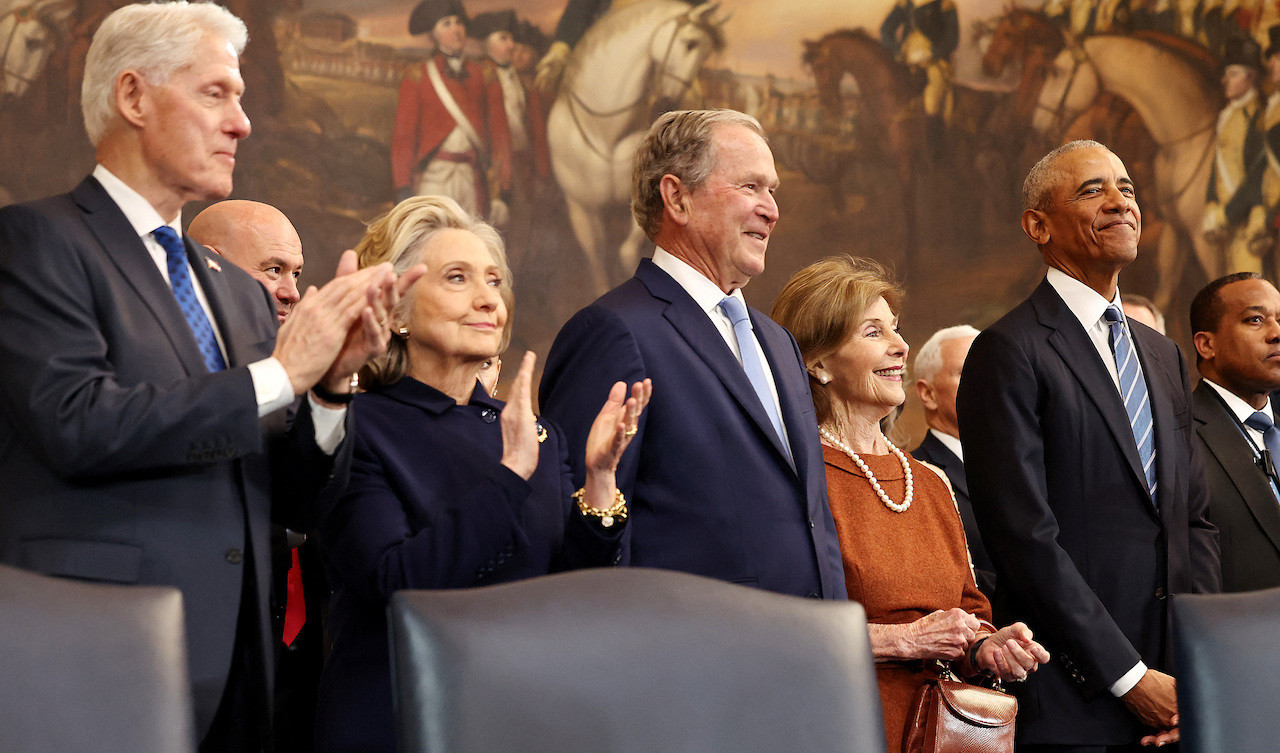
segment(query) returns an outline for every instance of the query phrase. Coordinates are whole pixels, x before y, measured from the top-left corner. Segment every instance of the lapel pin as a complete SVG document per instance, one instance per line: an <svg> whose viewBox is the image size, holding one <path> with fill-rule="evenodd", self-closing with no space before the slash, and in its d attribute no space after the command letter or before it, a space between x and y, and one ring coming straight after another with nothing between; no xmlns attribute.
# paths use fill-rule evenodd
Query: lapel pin
<svg viewBox="0 0 1280 753"><path fill-rule="evenodd" d="M214 271L220 272L222 271L221 267L218 262L213 259L206 259L207 264L210 269Z"/></svg>

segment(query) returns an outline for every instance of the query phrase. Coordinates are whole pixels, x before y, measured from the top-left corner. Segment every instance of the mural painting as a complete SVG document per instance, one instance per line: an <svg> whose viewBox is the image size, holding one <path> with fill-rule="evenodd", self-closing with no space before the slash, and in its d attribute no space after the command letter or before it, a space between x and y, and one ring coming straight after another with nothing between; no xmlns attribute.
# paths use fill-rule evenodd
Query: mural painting
<svg viewBox="0 0 1280 753"><path fill-rule="evenodd" d="M730 107L754 114L766 127L779 167L781 220L770 242L768 269L744 291L764 311L793 271L822 256L842 252L874 257L896 268L909 293L902 325L909 342L920 345L934 329L960 322L983 326L1023 298L1039 278L1041 260L1018 226L1021 176L1050 147L1074 138L1098 138L1121 155L1138 186L1145 224L1139 260L1122 277L1122 290L1149 295L1167 311L1171 336L1186 346L1185 310L1191 294L1211 277L1246 268L1275 277L1280 174L1280 96L1280 1L1221 3L1178 0L1067 0L1013 4L1003 0L825 0L785 4L759 0L460 0L230 0L226 4L247 22L251 40L242 62L253 133L239 151L234 196L272 203L291 217L303 238L310 284L326 280L342 250L356 244L366 222L414 192L446 192L501 227L516 273L515 353L530 348L542 355L567 316L630 275L638 258L652 251L628 212L631 152L655 114L675 107ZM78 116L81 67L93 29L121 0L0 0L0 204L65 191L91 169L94 157ZM903 430L919 435L918 409L909 405Z"/></svg>

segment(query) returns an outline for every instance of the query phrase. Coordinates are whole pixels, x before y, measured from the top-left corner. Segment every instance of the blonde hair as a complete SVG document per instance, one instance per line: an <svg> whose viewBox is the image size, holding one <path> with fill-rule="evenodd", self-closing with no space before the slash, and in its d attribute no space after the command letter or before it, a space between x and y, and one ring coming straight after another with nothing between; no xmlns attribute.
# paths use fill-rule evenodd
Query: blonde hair
<svg viewBox="0 0 1280 753"><path fill-rule="evenodd" d="M875 261L846 254L824 258L797 271L778 295L770 317L789 330L796 339L806 368L835 352L852 336L867 310L878 298L883 297L896 316L900 311L905 293L884 267ZM832 399L829 388L810 374L809 380L818 423L825 423L832 418Z"/></svg>
<svg viewBox="0 0 1280 753"><path fill-rule="evenodd" d="M501 280L499 292L508 312L498 353L505 350L510 341L514 318L514 299L512 275L502 239L497 230L487 223L469 216L455 200L442 196L415 196L401 202L390 211L368 223L366 233L355 249L361 269L390 261L396 274L403 274L420 261L423 248L440 230L455 229L470 232L482 241L500 269ZM407 344L403 338L393 335L385 353L372 361L361 374L362 380L376 386L392 385L406 373L408 366ZM414 298L406 294L397 303L390 316L393 321L406 321Z"/></svg>

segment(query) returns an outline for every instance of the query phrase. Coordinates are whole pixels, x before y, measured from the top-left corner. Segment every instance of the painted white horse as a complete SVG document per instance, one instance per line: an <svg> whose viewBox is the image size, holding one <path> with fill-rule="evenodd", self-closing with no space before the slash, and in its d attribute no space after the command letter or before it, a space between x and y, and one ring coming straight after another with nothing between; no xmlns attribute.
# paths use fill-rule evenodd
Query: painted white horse
<svg viewBox="0 0 1280 753"><path fill-rule="evenodd" d="M1168 225L1160 238L1157 262L1158 280L1155 295L1157 306L1168 307L1185 271L1189 250L1193 251L1209 280L1224 274L1221 260L1200 232L1211 165L1215 125L1221 101L1220 91L1193 64L1164 46L1144 39L1117 35L1098 35L1084 39L1081 52L1062 51L1047 79L1031 126L1040 133L1060 135L1068 131L1075 119L1089 107L1102 89L1125 99L1140 116L1158 148L1153 165L1154 199Z"/></svg>
<svg viewBox="0 0 1280 753"><path fill-rule="evenodd" d="M601 294L612 286L604 255L616 247L622 269L629 273L638 260L645 237L628 213L633 156L656 102L679 102L693 84L704 59L723 46L721 27L725 19L713 20L716 2L693 7L679 0L640 0L626 4L618 3L595 23L581 39L567 65L558 96L548 115L548 138L553 170L566 198L570 222L587 260L592 285ZM623 223L630 229L620 247L612 246L619 234L617 230Z"/></svg>
<svg viewBox="0 0 1280 753"><path fill-rule="evenodd" d="M74 8L74 3L69 0L38 0L29 3L22 0L0 0L0 106L23 95L42 70L57 40L57 32L65 31L64 27Z"/></svg>

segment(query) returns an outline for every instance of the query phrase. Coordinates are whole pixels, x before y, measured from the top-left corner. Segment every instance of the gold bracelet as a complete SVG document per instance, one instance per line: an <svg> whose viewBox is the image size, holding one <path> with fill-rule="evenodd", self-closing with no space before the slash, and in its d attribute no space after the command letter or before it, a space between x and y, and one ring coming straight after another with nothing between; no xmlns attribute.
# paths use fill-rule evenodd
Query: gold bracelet
<svg viewBox="0 0 1280 753"><path fill-rule="evenodd" d="M605 528L610 528L618 521L626 520L628 512L625 496L620 489L615 488L615 497L614 505L604 511L591 506L585 502L585 486L572 494L572 498L576 501L580 513L585 517L593 517L598 518L601 526Z"/></svg>

